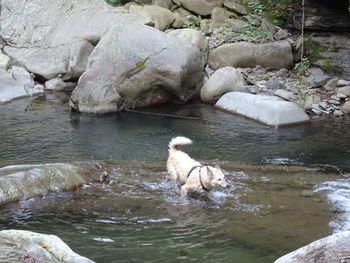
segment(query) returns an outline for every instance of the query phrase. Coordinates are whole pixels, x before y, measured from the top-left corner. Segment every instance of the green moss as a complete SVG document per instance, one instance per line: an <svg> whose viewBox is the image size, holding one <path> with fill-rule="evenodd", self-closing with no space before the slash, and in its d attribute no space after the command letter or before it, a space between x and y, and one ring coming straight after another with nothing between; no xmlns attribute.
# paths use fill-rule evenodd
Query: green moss
<svg viewBox="0 0 350 263"><path fill-rule="evenodd" d="M315 64L316 62L326 58L321 54L326 51L327 51L327 46L323 45L320 43L316 41L311 39L307 39L305 42L305 47L307 56L311 64Z"/></svg>
<svg viewBox="0 0 350 263"><path fill-rule="evenodd" d="M263 0L259 1L265 6L265 16L268 21L273 24L280 27L284 27L290 17L291 17L293 8L293 1L289 0Z"/></svg>
<svg viewBox="0 0 350 263"><path fill-rule="evenodd" d="M150 57L148 57L143 60L144 61L137 62L135 68L131 69L128 75L129 78L133 75L138 73L139 72L143 71L145 69L145 65L147 61L148 61Z"/></svg>

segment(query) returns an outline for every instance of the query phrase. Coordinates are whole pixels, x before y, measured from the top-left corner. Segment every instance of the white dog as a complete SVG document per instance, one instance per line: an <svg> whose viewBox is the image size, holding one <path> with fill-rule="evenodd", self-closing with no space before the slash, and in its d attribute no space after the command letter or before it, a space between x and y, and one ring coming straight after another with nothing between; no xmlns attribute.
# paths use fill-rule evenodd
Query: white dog
<svg viewBox="0 0 350 263"><path fill-rule="evenodd" d="M187 195L188 192L209 192L213 188L219 186L225 188L228 186L225 180L224 175L221 170L218 166L213 167L211 166L204 166L190 157L189 155L178 149L178 146L183 145L192 144L192 141L188 138L179 136L172 139L169 144L169 156L167 162L167 170L173 182L179 181L183 184L181 188L182 195Z"/></svg>

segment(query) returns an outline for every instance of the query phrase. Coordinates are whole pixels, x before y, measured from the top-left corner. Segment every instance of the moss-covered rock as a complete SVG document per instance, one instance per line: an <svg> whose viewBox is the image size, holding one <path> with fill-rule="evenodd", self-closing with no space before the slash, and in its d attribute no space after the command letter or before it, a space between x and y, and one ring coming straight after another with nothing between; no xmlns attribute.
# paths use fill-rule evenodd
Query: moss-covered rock
<svg viewBox="0 0 350 263"><path fill-rule="evenodd" d="M51 192L56 192L72 190L89 181L87 175L90 173L88 169L92 167L86 164L84 169L76 165L68 164L44 164L42 165L30 165L8 166L0 169L0 206L13 201L18 201L39 196L44 196Z"/></svg>

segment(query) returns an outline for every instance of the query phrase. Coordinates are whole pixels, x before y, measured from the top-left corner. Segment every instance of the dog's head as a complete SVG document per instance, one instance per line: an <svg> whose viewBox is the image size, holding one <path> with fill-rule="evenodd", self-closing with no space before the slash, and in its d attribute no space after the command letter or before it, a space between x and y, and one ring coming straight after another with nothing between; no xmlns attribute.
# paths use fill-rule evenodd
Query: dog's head
<svg viewBox="0 0 350 263"><path fill-rule="evenodd" d="M218 165L215 165L215 167L209 166L207 166L208 176L209 174L210 179L210 183L212 187L216 187L219 186L223 188L225 188L227 187L227 183L225 179L224 175L222 171Z"/></svg>

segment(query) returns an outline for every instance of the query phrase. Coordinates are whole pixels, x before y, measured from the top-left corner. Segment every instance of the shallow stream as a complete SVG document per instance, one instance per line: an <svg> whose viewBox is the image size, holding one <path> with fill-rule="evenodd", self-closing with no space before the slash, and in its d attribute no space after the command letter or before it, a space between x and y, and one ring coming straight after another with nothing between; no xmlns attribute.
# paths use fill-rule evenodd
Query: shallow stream
<svg viewBox="0 0 350 263"><path fill-rule="evenodd" d="M181 260L196 262L272 262L281 255L334 232L350 229L350 118L333 120L329 118L314 120L309 124L288 128L274 129L237 116L230 115L201 104L179 105L147 109L148 114L133 112L126 112L103 116L81 115L71 112L67 104L68 97L63 93L53 93L32 99L23 99L0 107L0 166L22 164L89 161L103 161L112 174L106 184L87 185L73 193L61 193L10 204L0 208L0 229L23 229L58 235L75 251L98 262L177 262ZM185 199L180 196L177 189L166 180L165 162L167 157L167 145L170 139L178 134L194 139L194 145L185 147L185 151L195 158L208 163L220 163L232 188L213 192L213 201L203 197ZM152 115L154 111L164 115Z"/></svg>

